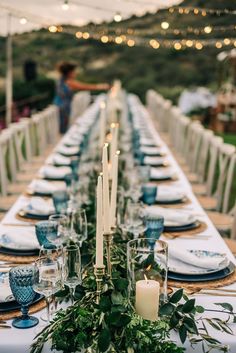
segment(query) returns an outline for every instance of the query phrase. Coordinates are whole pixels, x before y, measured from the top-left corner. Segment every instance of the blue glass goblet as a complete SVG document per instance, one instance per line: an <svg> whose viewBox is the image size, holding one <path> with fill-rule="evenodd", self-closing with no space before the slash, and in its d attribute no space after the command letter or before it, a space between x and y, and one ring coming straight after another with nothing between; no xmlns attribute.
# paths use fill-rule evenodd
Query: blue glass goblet
<svg viewBox="0 0 236 353"><path fill-rule="evenodd" d="M56 212L57 213L61 214L65 214L67 209L69 199L69 195L67 191L59 190L57 191L55 191L52 196L53 197L53 201Z"/></svg>
<svg viewBox="0 0 236 353"><path fill-rule="evenodd" d="M147 184L142 186L142 191L143 195L142 198L143 202L149 205L153 205L156 201L157 191L157 186L155 185L149 185Z"/></svg>
<svg viewBox="0 0 236 353"><path fill-rule="evenodd" d="M79 160L79 158L77 157L73 157L72 159L71 157L71 161L70 165L72 169L73 174L78 174Z"/></svg>
<svg viewBox="0 0 236 353"><path fill-rule="evenodd" d="M34 282L39 274L35 272L34 266L20 266L11 269L9 273L9 281L11 290L13 295L16 300L21 306L22 317L14 319L12 323L13 326L20 329L24 329L33 327L37 325L39 321L36 317L30 316L28 314L29 305L33 302L36 294L33 288Z"/></svg>
<svg viewBox="0 0 236 353"><path fill-rule="evenodd" d="M53 249L56 247L47 239L57 239L58 233L58 223L55 221L50 220L48 221L44 221L38 222L35 226L35 230L38 241L40 245L46 247L44 248Z"/></svg>
<svg viewBox="0 0 236 353"><path fill-rule="evenodd" d="M160 237L164 229L164 217L160 215L147 215L145 218L145 223L146 229L145 233L147 240L149 243L150 247L154 246L153 239L158 240Z"/></svg>

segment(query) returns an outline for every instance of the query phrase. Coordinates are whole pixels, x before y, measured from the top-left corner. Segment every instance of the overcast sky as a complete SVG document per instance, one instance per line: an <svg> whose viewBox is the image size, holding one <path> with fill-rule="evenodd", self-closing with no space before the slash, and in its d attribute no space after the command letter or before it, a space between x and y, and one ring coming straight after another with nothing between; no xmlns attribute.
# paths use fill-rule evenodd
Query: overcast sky
<svg viewBox="0 0 236 353"><path fill-rule="evenodd" d="M22 32L41 27L43 23L48 24L59 23L63 24L68 23L76 25L82 25L89 21L100 22L104 20L111 20L116 12L119 10L124 17L128 17L133 14L141 14L147 11L154 11L158 8L165 6L170 6L181 2L181 0L69 0L69 8L66 12L62 8L63 0L0 0L0 34L5 35L7 31L7 14L9 10L14 14L11 21L11 30L13 33L18 32ZM23 25L19 23L19 18L14 17L16 16L28 18L28 22ZM85 4L102 8L101 10L80 5Z"/></svg>

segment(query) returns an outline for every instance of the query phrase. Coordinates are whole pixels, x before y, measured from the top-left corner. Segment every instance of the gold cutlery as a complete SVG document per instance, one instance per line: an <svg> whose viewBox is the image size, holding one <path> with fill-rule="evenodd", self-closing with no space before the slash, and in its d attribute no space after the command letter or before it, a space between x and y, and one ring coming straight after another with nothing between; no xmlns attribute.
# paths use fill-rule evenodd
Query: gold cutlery
<svg viewBox="0 0 236 353"><path fill-rule="evenodd" d="M1 325L0 323L0 329L9 329L12 327L9 325Z"/></svg>

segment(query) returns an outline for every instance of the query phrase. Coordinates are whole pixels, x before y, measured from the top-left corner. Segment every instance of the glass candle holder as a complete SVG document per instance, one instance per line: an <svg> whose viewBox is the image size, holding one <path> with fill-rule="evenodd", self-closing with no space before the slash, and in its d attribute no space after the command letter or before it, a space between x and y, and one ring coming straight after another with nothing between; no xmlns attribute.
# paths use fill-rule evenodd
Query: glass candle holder
<svg viewBox="0 0 236 353"><path fill-rule="evenodd" d="M146 184L142 186L142 201L147 204L149 205L153 205L156 201L157 193L157 189L158 189L156 185Z"/></svg>
<svg viewBox="0 0 236 353"><path fill-rule="evenodd" d="M159 304L165 302L167 298L167 282L168 260L168 247L167 243L156 239L151 239L155 246L150 246L149 241L145 238L139 238L128 242L127 249L127 263L129 283L129 295L135 306L137 313L144 318L151 321L154 321L158 319Z"/></svg>

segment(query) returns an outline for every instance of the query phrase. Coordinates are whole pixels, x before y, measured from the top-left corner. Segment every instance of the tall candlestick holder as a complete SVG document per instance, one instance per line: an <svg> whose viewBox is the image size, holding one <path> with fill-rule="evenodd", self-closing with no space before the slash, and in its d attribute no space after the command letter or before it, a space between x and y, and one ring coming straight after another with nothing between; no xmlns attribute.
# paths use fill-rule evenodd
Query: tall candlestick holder
<svg viewBox="0 0 236 353"><path fill-rule="evenodd" d="M97 290L96 291L96 303L99 304L101 292L102 290L102 284L103 278L105 274L105 267L104 265L100 266L96 266L95 264L94 268L94 272L96 279Z"/></svg>
<svg viewBox="0 0 236 353"><path fill-rule="evenodd" d="M103 235L106 247L107 266L107 274L110 278L112 273L111 256L111 251L113 236L113 232L111 231L108 233L104 233L104 235Z"/></svg>

